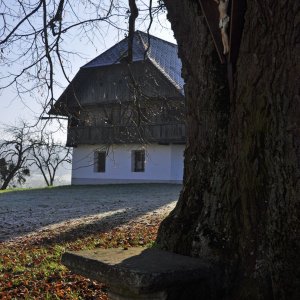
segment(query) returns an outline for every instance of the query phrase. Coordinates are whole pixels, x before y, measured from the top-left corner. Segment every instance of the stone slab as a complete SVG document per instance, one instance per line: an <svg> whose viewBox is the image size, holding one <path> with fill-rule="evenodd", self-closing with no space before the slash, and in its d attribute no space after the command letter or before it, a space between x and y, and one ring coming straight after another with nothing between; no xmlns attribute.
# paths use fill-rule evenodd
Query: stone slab
<svg viewBox="0 0 300 300"><path fill-rule="evenodd" d="M129 248L128 250L118 249L100 249L69 252L64 253L62 257L62 263L75 273L80 274L87 277L110 285L113 291L123 295L128 295L129 292L135 295L160 292L172 288L202 281L209 281L213 272L209 264L200 259L185 256L153 248L147 249L139 247L140 248Z"/></svg>

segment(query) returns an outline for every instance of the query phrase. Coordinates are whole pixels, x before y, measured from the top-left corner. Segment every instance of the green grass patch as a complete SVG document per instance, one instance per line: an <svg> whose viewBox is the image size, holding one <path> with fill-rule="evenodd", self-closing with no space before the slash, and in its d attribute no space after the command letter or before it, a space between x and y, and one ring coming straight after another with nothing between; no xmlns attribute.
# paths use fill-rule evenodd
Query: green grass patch
<svg viewBox="0 0 300 300"><path fill-rule="evenodd" d="M0 190L0 195L1 193L18 192L35 191L42 191L50 189L65 188L70 186L46 186L46 187L28 188L23 188L19 187L17 188L8 188L4 190Z"/></svg>

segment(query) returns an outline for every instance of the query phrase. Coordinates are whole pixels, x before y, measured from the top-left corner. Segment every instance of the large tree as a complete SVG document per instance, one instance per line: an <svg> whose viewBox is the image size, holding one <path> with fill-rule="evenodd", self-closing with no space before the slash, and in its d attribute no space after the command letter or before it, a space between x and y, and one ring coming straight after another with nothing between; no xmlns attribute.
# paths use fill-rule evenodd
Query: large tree
<svg viewBox="0 0 300 300"><path fill-rule="evenodd" d="M219 266L223 273L221 288L228 299L296 299L299 294L299 190L299 139L300 131L299 62L300 2L289 0L255 0L247 2L242 38L234 79L234 85L231 94L228 87L226 65L221 65L198 0L164 0L172 27L178 43L179 55L182 61L186 100L188 137L185 158L184 185L178 204L160 228L157 241L160 247L183 254L207 258ZM2 49L0 58L4 61L14 43L22 42L23 56L34 53L25 68L20 70L6 85L15 85L19 92L23 92L26 80L21 82L22 75L29 75L31 80L36 70L37 88L45 82L50 93L47 102L53 103L54 68L58 65L68 78L64 60L66 53L61 50L64 33L74 34L74 28L80 28L82 33L91 37L103 22L114 25L115 17L128 9L119 1L71 1L57 0L18 1L19 9L10 9L8 1L2 0L6 8L2 16L4 23L0 45ZM133 33L135 20L138 16L135 0L129 0L129 38ZM67 18L75 12L81 12L73 18ZM31 20L35 15L39 22ZM153 12L151 0L149 10ZM20 29L25 24L25 30ZM84 17L85 10L88 16Z"/></svg>
<svg viewBox="0 0 300 300"><path fill-rule="evenodd" d="M179 55L182 60L187 110L188 139L185 156L184 186L176 208L163 223L159 231L158 242L161 247L183 254L204 257L222 265L223 276L222 280L225 296L230 299L299 299L300 293L299 201L300 193L299 167L300 163L300 99L299 95L300 21L299 17L300 1L266 0L247 1L244 27L234 82L234 94L230 97L224 66L220 64L206 23L198 1L165 0L169 16L179 48Z"/></svg>

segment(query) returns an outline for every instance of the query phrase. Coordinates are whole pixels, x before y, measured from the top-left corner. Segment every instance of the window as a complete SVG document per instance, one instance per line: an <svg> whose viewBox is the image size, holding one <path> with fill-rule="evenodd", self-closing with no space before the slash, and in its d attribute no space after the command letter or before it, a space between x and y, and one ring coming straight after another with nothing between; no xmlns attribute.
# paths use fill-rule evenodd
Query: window
<svg viewBox="0 0 300 300"><path fill-rule="evenodd" d="M106 160L106 152L95 152L94 156L94 160L95 172L105 172Z"/></svg>
<svg viewBox="0 0 300 300"><path fill-rule="evenodd" d="M135 150L133 151L132 152L132 171L135 172L144 172L145 170L145 150Z"/></svg>

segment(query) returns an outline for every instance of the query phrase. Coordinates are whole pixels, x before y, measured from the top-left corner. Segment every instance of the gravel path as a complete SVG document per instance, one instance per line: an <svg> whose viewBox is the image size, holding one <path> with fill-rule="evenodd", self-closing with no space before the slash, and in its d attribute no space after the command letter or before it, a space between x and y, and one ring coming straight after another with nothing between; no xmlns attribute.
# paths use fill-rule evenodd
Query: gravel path
<svg viewBox="0 0 300 300"><path fill-rule="evenodd" d="M26 237L35 235L40 237L55 236L68 235L73 236L80 228L82 232L89 232L97 230L102 230L123 224L133 219L138 218L142 221L152 216L168 214L174 207L182 185L160 184L137 184L135 185L116 185L94 186L73 186L57 187L49 189L40 189L9 192L0 194L0 242L17 240Z"/></svg>

